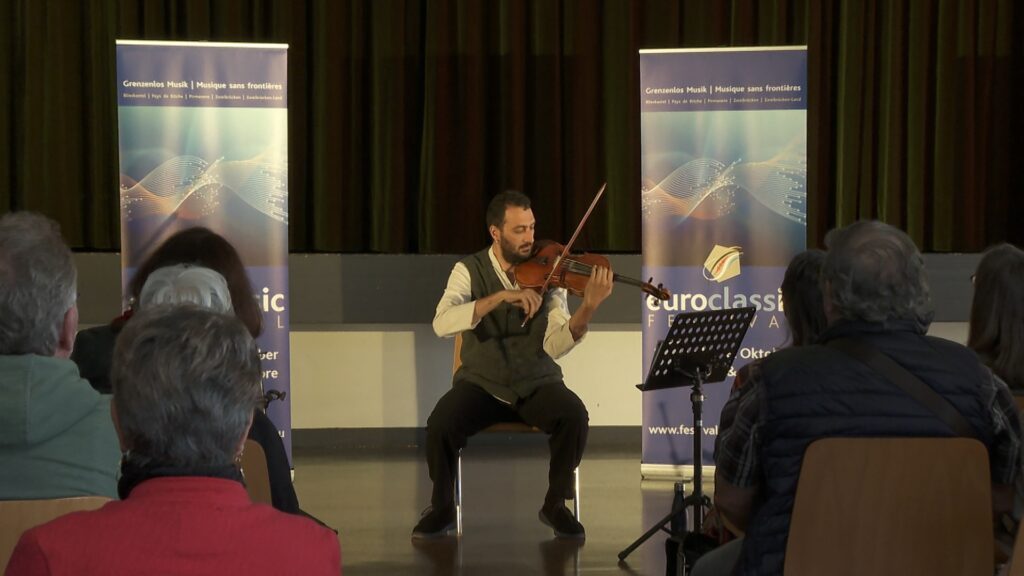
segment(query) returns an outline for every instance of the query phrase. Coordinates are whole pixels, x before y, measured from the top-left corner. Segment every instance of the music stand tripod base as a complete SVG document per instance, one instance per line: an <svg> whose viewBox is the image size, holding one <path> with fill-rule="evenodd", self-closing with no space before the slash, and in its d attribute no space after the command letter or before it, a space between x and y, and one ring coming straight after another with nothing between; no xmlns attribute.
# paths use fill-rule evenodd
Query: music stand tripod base
<svg viewBox="0 0 1024 576"><path fill-rule="evenodd" d="M682 569L684 536L701 533L704 508L710 508L711 501L702 490L702 428L703 384L721 382L727 377L733 361L756 311L755 306L731 309L689 313L676 316L665 339L659 343L645 382L637 387L642 391L656 390L691 386L690 397L694 420L693 449L693 492L668 514L617 556L622 562L629 554L657 532L665 529L665 525L689 507L693 508L693 531L686 534L673 534L680 541L677 565Z"/></svg>

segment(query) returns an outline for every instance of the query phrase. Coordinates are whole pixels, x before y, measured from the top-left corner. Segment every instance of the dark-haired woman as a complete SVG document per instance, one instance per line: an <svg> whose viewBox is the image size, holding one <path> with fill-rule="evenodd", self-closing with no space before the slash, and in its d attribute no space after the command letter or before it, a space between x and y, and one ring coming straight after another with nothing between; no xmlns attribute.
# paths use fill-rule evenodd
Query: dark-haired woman
<svg viewBox="0 0 1024 576"><path fill-rule="evenodd" d="M985 364L1008 385L1015 394L1024 396L1024 251L1010 244L1001 244L986 251L980 262L973 277L974 293L970 316L968 346L974 350Z"/></svg>
<svg viewBox="0 0 1024 576"><path fill-rule="evenodd" d="M97 391L110 394L111 359L117 337L137 308L147 282L155 271L169 267L184 264L208 268L220 274L226 281L233 313L244 325L254 339L262 332L262 315L254 297L254 292L238 252L225 238L207 228L195 227L177 232L160 245L138 268L128 285L130 307L110 324L81 331L77 336L71 358L78 365L81 376L89 381ZM291 480L291 472L284 446L273 423L261 410L257 410L248 437L259 443L266 453L273 506L279 510L290 513L302 513Z"/></svg>
<svg viewBox="0 0 1024 576"><path fill-rule="evenodd" d="M825 316L822 289L820 283L820 276L825 257L825 251L813 249L798 253L787 267L781 287L783 310L790 336L790 346L802 346L812 344L827 326L827 320ZM753 362L740 369L733 383L734 390L742 386L752 369L756 369L758 362Z"/></svg>
<svg viewBox="0 0 1024 576"><path fill-rule="evenodd" d="M812 249L797 254L788 265L781 286L783 309L790 335L791 346L802 346L814 343L827 326L820 276L825 259L825 251ZM724 527L713 508L705 521L705 533L720 543L728 542L733 538L732 534ZM738 372L733 382L732 393L736 393L750 377L752 371L760 369L760 361L756 360L742 367ZM731 426L735 418L736 404L727 404L721 413L719 427L722 431Z"/></svg>

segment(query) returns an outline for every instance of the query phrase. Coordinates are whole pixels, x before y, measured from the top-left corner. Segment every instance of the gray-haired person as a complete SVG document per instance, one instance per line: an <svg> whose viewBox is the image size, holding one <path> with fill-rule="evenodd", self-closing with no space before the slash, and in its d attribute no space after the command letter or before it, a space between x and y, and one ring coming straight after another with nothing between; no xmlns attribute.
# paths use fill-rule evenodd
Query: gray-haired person
<svg viewBox="0 0 1024 576"><path fill-rule="evenodd" d="M231 297L226 281L222 275L209 268L185 264L179 264L156 269L148 278L142 289L138 306L142 309L162 304L180 304L189 303L222 313L233 313Z"/></svg>
<svg viewBox="0 0 1024 576"><path fill-rule="evenodd" d="M94 391L87 381L81 378L76 365L68 359L77 329L77 272L68 249L55 222L39 214L20 212L0 216L0 499L33 499L88 495L116 496L116 478L120 453L110 417L110 398Z"/></svg>
<svg viewBox="0 0 1024 576"><path fill-rule="evenodd" d="M828 326L815 345L784 349L769 356L726 406L737 413L730 427L720 430L716 456L715 502L721 513L746 534L699 560L692 574L782 574L794 494L805 448L817 438L848 436L871 437L956 436L951 426L853 353L845 346L851 342L892 359L953 405L989 450L995 512L1000 515L1012 507L1013 485L1020 472L1020 418L1006 384L993 375L967 347L925 334L933 315L923 260L912 240L901 230L877 221L863 221L832 231L826 236L827 253L822 271L824 305Z"/></svg>
<svg viewBox="0 0 1024 576"><path fill-rule="evenodd" d="M185 573L269 575L273 574L336 575L341 571L339 542L333 533L308 519L250 502L237 466L260 394L260 362L255 342L239 318L190 305L144 308L124 327L115 348L112 375L115 423L125 454L119 490L123 500L111 502L99 510L66 516L24 533L11 558L8 574L126 574Z"/></svg>
<svg viewBox="0 0 1024 576"><path fill-rule="evenodd" d="M178 264L155 269L147 278L139 294L138 309L144 310L157 305L171 305L192 304L222 313L234 314L228 283L221 274L209 268L190 264ZM298 499L291 480L291 469L283 443L275 425L262 410L256 409L253 414L253 422L249 432L249 438L257 442L263 448L266 458L273 506L281 511L297 514L307 514L300 509Z"/></svg>

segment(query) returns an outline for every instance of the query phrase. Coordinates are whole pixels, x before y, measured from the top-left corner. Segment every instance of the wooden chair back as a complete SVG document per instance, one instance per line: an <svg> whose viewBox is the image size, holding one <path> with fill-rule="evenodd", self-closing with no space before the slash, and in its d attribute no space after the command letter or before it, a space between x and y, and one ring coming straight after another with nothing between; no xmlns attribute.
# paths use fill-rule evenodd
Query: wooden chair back
<svg viewBox="0 0 1024 576"><path fill-rule="evenodd" d="M930 576L992 574L994 565L991 487L987 449L977 440L962 438L828 438L814 442L806 449L798 484L786 551L784 575L793 576L828 574L832 576L926 574Z"/></svg>
<svg viewBox="0 0 1024 576"><path fill-rule="evenodd" d="M241 467L247 491L251 500L255 503L260 503L272 505L272 501L268 470L265 452L259 444L251 439L247 439L245 445L242 456Z"/></svg>
<svg viewBox="0 0 1024 576"><path fill-rule="evenodd" d="M0 501L0 571L5 568L16 545L23 532L69 513L96 509L111 500L107 497L95 496L86 496L50 499Z"/></svg>

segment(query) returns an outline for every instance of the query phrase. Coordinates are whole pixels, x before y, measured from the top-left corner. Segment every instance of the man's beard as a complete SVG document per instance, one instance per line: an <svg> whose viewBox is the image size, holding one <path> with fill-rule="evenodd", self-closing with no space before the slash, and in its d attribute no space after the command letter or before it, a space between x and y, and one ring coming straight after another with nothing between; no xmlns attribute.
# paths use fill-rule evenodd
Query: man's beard
<svg viewBox="0 0 1024 576"><path fill-rule="evenodd" d="M505 261L513 265L523 262L529 259L531 255L530 253L524 255L518 251L517 247L506 241L506 240L503 236L500 240L500 247L502 255Z"/></svg>

